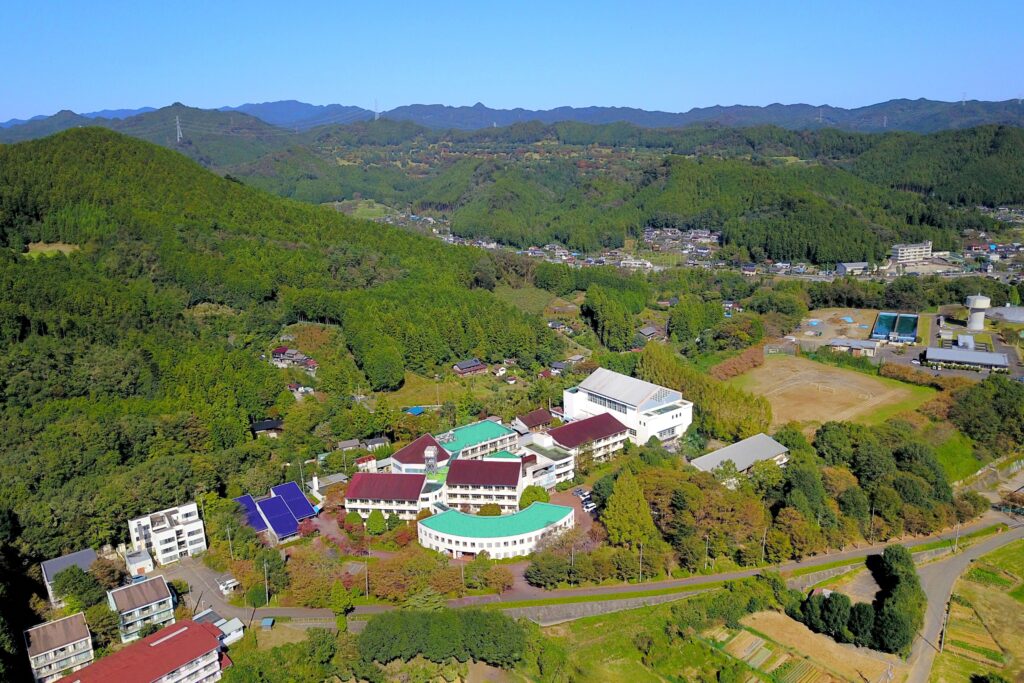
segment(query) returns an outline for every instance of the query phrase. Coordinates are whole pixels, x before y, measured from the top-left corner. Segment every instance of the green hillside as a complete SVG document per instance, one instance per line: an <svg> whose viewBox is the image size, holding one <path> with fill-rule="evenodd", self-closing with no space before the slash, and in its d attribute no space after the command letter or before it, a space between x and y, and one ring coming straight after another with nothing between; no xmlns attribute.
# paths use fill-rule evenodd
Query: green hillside
<svg viewBox="0 0 1024 683"><path fill-rule="evenodd" d="M471 354L490 360L516 355L525 366L550 362L562 351L542 321L499 301L489 290L472 287L482 263L480 253L371 223L353 220L333 211L272 196L216 176L180 154L100 128L82 128L35 141L0 148L0 473L6 487L1 509L12 508L19 523L19 543L30 557L51 557L66 551L121 539L124 519L194 497L196 490L263 490L280 480L282 461L304 451L301 440L273 451L248 437L248 422L281 410L283 381L279 372L262 360L282 326L302 319L334 323L339 347L327 349L316 383L333 397L321 435L346 426L353 392L399 387L407 369L430 375ZM69 255L27 259L20 252L33 241L69 243L82 247Z"/></svg>

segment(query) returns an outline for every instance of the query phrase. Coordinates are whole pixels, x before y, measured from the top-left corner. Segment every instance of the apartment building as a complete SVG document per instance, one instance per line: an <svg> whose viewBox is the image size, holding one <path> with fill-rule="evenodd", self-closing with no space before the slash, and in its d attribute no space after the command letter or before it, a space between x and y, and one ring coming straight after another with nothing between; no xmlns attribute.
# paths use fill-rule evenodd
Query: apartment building
<svg viewBox="0 0 1024 683"><path fill-rule="evenodd" d="M585 451L596 462L604 461L623 448L626 441L629 437L629 429L613 415L608 412L569 423L548 432L548 435L554 444L569 452L578 460Z"/></svg>
<svg viewBox="0 0 1024 683"><path fill-rule="evenodd" d="M231 665L230 659L221 651L221 631L212 624L184 620L117 651L72 674L59 679L59 683L213 683L221 679L222 671Z"/></svg>
<svg viewBox="0 0 1024 683"><path fill-rule="evenodd" d="M346 491L345 506L347 511L355 511L365 520L373 510L380 510L385 517L395 513L402 520L414 520L422 506L420 501L427 478L425 474L370 473L358 472L353 475Z"/></svg>
<svg viewBox="0 0 1024 683"><path fill-rule="evenodd" d="M602 414L611 414L628 429L629 438L636 444L645 444L652 436L661 441L668 441L683 435L692 422L693 403L683 399L680 392L602 368L598 368L578 386L567 389L563 392L563 402L566 419L580 420Z"/></svg>
<svg viewBox="0 0 1024 683"><path fill-rule="evenodd" d="M894 263L901 264L917 263L931 259L933 254L931 241L926 241L921 243L903 244L894 244L891 250L891 258Z"/></svg>
<svg viewBox="0 0 1024 683"><path fill-rule="evenodd" d="M91 636L84 613L80 612L70 616L33 627L24 632L24 639L34 680L38 683L50 683L59 679L64 671L77 671L91 662L94 658Z"/></svg>
<svg viewBox="0 0 1024 683"><path fill-rule="evenodd" d="M84 571L88 572L92 564L97 558L96 552L90 548L67 554L60 557L41 562L42 577L50 603L56 608L60 608L65 605L54 592L53 584L56 576L62 571L72 566L76 566Z"/></svg>
<svg viewBox="0 0 1024 683"><path fill-rule="evenodd" d="M448 507L476 514L484 504L498 504L503 515L518 512L518 501L525 486L520 459L512 456L506 459L468 460L456 460L450 465L445 482L445 502Z"/></svg>
<svg viewBox="0 0 1024 683"><path fill-rule="evenodd" d="M158 576L107 592L108 606L119 616L119 626L122 642L130 642L139 638L140 631L149 624L155 624L159 627L175 623L173 600L168 586L164 577Z"/></svg>
<svg viewBox="0 0 1024 683"><path fill-rule="evenodd" d="M129 521L130 540L134 549L148 551L160 566L175 562L181 558L197 554L207 549L204 525L200 518L196 503L191 502L186 504L134 519Z"/></svg>

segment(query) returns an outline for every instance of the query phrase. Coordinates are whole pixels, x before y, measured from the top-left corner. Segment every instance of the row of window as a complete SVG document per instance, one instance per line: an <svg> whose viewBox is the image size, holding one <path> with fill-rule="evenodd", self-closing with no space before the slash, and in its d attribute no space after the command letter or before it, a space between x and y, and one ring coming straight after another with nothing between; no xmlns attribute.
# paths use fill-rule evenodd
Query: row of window
<svg viewBox="0 0 1024 683"><path fill-rule="evenodd" d="M628 414L630 410L630 407L622 403L593 393L587 392L587 397L590 402L608 409L624 414Z"/></svg>

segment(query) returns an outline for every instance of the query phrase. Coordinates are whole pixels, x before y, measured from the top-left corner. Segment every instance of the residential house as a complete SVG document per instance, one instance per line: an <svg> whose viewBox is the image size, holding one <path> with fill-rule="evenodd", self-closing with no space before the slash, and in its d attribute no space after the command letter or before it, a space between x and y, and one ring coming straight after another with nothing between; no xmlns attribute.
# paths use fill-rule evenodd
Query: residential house
<svg viewBox="0 0 1024 683"><path fill-rule="evenodd" d="M132 547L136 550L147 550L159 565L164 565L176 562L181 558L195 555L207 549L204 523L200 518L197 504L193 502L171 508L131 520L128 522Z"/></svg>
<svg viewBox="0 0 1024 683"><path fill-rule="evenodd" d="M221 633L219 637L221 644L226 647L240 640L244 635L244 624L237 618L225 619L211 609L206 609L194 615L192 620L197 623L213 624Z"/></svg>
<svg viewBox="0 0 1024 683"><path fill-rule="evenodd" d="M457 362L453 367L454 372L460 376L468 376L485 373L488 369L487 365L476 358L469 359Z"/></svg>
<svg viewBox="0 0 1024 683"><path fill-rule="evenodd" d="M91 635L83 611L72 615L36 626L24 631L24 640L33 676L36 683L49 683L60 678L65 671L78 671L94 659Z"/></svg>
<svg viewBox="0 0 1024 683"><path fill-rule="evenodd" d="M89 547L79 551L41 562L42 577L50 603L56 608L64 607L63 601L58 598L54 592L53 585L56 576L62 571L72 566L76 566L87 572L97 558L96 552Z"/></svg>
<svg viewBox="0 0 1024 683"><path fill-rule="evenodd" d="M373 452L391 445L390 440L386 437L373 437L362 442L362 447L366 450Z"/></svg>
<svg viewBox="0 0 1024 683"><path fill-rule="evenodd" d="M267 438L278 438L283 432L283 425L284 421L281 419L267 419L259 421L253 422L250 427L251 432L254 438L266 437Z"/></svg>
<svg viewBox="0 0 1024 683"><path fill-rule="evenodd" d="M605 413L611 413L628 428L630 440L638 444L646 444L649 439L654 437L661 441L668 441L683 435L692 422L693 403L683 399L680 392L599 367L580 384L563 392L563 402L566 418L570 420L577 420Z"/></svg>
<svg viewBox="0 0 1024 683"><path fill-rule="evenodd" d="M337 442L336 446L336 450L341 451L359 450L362 446L359 439L348 439Z"/></svg>
<svg viewBox="0 0 1024 683"><path fill-rule="evenodd" d="M221 631L213 624L184 620L113 653L66 677L59 679L59 683L212 683L220 680L222 671L231 665L230 659L222 652Z"/></svg>
<svg viewBox="0 0 1024 683"><path fill-rule="evenodd" d="M175 623L173 600L164 576L156 576L147 580L112 590L107 593L108 607L118 615L121 640L126 643L138 639L140 632L146 625L154 624L160 627Z"/></svg>
<svg viewBox="0 0 1024 683"><path fill-rule="evenodd" d="M528 433L543 432L551 425L554 419L550 411L544 408L540 408L515 418L511 424L514 429L522 434Z"/></svg>
<svg viewBox="0 0 1024 683"><path fill-rule="evenodd" d="M638 334L646 341L650 341L658 337L659 331L655 326L651 325L645 325L639 329Z"/></svg>

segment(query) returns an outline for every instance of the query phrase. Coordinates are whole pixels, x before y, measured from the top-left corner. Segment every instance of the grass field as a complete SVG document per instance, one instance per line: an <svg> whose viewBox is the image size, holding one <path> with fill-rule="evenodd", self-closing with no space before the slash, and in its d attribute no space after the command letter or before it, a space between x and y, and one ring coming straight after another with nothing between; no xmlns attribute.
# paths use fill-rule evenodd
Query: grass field
<svg viewBox="0 0 1024 683"><path fill-rule="evenodd" d="M392 406L401 407L442 404L448 401L456 401L468 391L476 398L486 398L492 395L499 389L504 388L510 391L524 390L525 386L522 381L514 385L508 385L496 378L490 373L461 378L446 376L440 382L406 371L404 384L399 390L385 394Z"/></svg>
<svg viewBox="0 0 1024 683"><path fill-rule="evenodd" d="M78 245L59 242L50 243L40 242L33 242L28 245L25 255L28 258L38 258L44 256L53 256L59 254L67 255L81 249Z"/></svg>
<svg viewBox="0 0 1024 683"><path fill-rule="evenodd" d="M506 285L499 285L494 291L496 297L526 313L533 315L541 315L554 299L551 292L531 286L520 288L513 288Z"/></svg>
<svg viewBox="0 0 1024 683"><path fill-rule="evenodd" d="M1024 540L1018 540L982 557L955 585L954 592L960 599L952 603L947 627L945 651L937 657L931 680L940 683L969 680L971 675L994 672L1011 681L1024 680L1024 611L1020 607L1019 593L1024 589Z"/></svg>
<svg viewBox="0 0 1024 683"><path fill-rule="evenodd" d="M983 463L976 458L973 441L948 422L928 424L924 432L924 437L930 445L934 447L936 455L945 473L951 482L955 482L965 478L975 473L982 467Z"/></svg>
<svg viewBox="0 0 1024 683"><path fill-rule="evenodd" d="M830 420L859 422L865 424L877 424L901 413L914 410L932 398L938 392L931 388L907 384L886 378L877 377L792 356L779 354L767 356L765 364L729 381L733 385L768 399L772 406L774 426L793 421L810 426Z"/></svg>
<svg viewBox="0 0 1024 683"><path fill-rule="evenodd" d="M355 218L371 220L384 217L384 216L395 213L394 209L386 205L378 203L374 200L370 199L365 199L361 200L349 200L330 203L333 208Z"/></svg>

